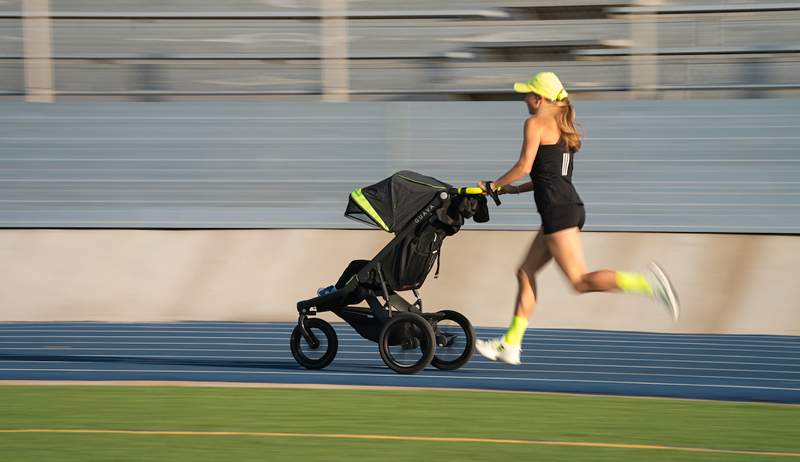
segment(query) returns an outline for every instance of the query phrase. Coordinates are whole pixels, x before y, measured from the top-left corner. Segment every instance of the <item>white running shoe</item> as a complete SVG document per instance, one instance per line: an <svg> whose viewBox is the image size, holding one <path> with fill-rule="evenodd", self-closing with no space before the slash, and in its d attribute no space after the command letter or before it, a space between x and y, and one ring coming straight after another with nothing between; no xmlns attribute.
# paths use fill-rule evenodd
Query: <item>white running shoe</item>
<svg viewBox="0 0 800 462"><path fill-rule="evenodd" d="M501 338L486 340L476 340L476 350L484 357L494 361L498 359L509 364L516 365L521 364L520 357L521 347L506 344Z"/></svg>
<svg viewBox="0 0 800 462"><path fill-rule="evenodd" d="M677 321L680 315L680 307L679 300L672 284L666 274L660 266L654 262L650 262L650 270L653 282L653 297L659 302L665 306L674 321Z"/></svg>

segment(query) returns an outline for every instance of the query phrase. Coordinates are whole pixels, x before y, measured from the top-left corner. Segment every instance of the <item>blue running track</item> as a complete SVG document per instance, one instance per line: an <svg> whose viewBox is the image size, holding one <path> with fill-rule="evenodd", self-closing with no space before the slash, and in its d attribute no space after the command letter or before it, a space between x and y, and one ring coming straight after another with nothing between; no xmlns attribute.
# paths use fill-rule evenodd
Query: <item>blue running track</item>
<svg viewBox="0 0 800 462"><path fill-rule="evenodd" d="M800 337L760 335L720 335L670 334L552 329L528 329L523 346L523 366L516 367L476 357L460 371L445 372L430 368L416 375L398 375L382 364L376 345L359 337L348 325L336 325L340 343L338 356L326 370L311 371L300 368L291 357L288 342L293 323L184 322L161 324L51 323L0 323L0 380L53 380L108 381L113 380L202 381L438 387L559 392L800 403ZM502 330L481 328L478 337L498 336Z"/></svg>

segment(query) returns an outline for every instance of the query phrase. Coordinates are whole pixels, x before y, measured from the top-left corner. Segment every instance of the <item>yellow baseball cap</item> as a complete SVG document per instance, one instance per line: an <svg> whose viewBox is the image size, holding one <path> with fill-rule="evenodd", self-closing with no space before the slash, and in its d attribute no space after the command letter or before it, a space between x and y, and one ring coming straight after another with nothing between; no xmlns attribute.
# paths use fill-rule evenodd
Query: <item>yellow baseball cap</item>
<svg viewBox="0 0 800 462"><path fill-rule="evenodd" d="M560 80L553 72L541 72L534 75L532 79L524 83L515 83L513 88L516 93L533 93L553 101L562 101L568 97L568 94Z"/></svg>

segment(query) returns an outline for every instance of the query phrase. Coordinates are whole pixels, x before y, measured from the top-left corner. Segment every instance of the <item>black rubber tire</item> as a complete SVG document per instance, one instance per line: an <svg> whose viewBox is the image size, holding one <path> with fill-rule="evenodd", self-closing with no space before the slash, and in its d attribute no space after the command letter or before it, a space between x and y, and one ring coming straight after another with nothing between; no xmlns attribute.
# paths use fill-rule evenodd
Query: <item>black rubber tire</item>
<svg viewBox="0 0 800 462"><path fill-rule="evenodd" d="M458 312L450 310L443 310L436 313L443 315L442 320L451 320L460 326L466 336L466 347L461 355L454 360L448 361L442 360L435 354L431 361L431 365L441 370L455 370L460 368L466 364L471 358L475 351L476 336L474 328L469 320L465 316Z"/></svg>
<svg viewBox="0 0 800 462"><path fill-rule="evenodd" d="M290 339L290 346L293 357L300 365L308 369L316 370L325 368L332 362L336 355L338 350L338 338L334 329L329 323L322 319L318 318L310 318L306 320L306 328L322 331L326 338L327 342L327 349L323 355L318 359L307 358L300 348L300 342L307 342L302 336L299 325L293 329Z"/></svg>
<svg viewBox="0 0 800 462"><path fill-rule="evenodd" d="M435 339L433 329L428 321L418 314L412 313L396 313L392 317L383 327L380 334L378 344L381 357L385 364L394 371L401 374L413 374L419 372L429 365L433 357L435 350ZM391 336L393 330L401 327L406 323L412 323L414 327L418 328L422 334L422 338L419 338L422 352L422 357L415 364L408 366L400 364L393 360L392 356L388 349Z"/></svg>

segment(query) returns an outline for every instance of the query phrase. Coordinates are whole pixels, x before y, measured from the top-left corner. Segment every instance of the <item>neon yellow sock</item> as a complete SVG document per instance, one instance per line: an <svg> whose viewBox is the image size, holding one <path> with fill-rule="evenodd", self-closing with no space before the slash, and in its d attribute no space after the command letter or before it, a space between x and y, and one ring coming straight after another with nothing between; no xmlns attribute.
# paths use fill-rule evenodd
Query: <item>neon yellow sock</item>
<svg viewBox="0 0 800 462"><path fill-rule="evenodd" d="M651 285L643 274L638 273L616 272L615 274L617 286L624 292L629 293L633 293L649 295L653 295L653 289Z"/></svg>
<svg viewBox="0 0 800 462"><path fill-rule="evenodd" d="M528 319L520 316L514 316L511 325L503 338L503 342L509 345L516 346L521 345L523 336L528 324Z"/></svg>

